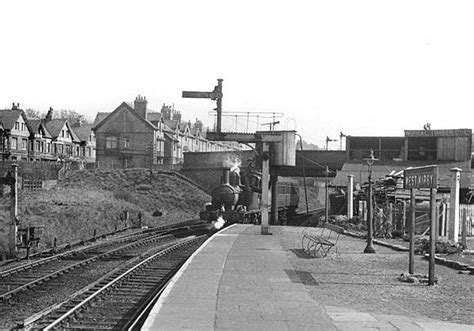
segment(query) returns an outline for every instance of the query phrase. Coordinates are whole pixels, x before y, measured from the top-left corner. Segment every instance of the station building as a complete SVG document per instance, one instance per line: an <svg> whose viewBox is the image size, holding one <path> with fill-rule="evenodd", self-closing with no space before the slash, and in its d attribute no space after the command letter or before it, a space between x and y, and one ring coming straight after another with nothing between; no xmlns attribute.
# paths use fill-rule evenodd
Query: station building
<svg viewBox="0 0 474 331"><path fill-rule="evenodd" d="M347 175L353 175L355 183L368 182L368 165L366 160L373 150L373 155L376 160L372 166L373 180L382 177L392 172L397 172L410 167L433 165L438 165L440 182L440 187L449 187L450 175L450 168L461 168L461 188L469 188L471 184L472 152L472 129L428 130L404 130L404 136L346 136L345 163L332 182L336 186L347 186Z"/></svg>

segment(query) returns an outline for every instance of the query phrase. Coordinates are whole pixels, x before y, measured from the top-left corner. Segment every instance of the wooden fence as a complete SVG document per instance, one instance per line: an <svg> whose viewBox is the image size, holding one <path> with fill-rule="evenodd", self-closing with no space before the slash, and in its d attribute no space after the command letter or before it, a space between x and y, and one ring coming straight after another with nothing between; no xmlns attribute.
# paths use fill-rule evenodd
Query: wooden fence
<svg viewBox="0 0 474 331"><path fill-rule="evenodd" d="M462 228L464 219L466 222L466 232L467 236L474 236L473 226L474 218L474 205L470 204L471 205L465 204L461 204L460 207L460 226L459 233L462 233Z"/></svg>
<svg viewBox="0 0 474 331"><path fill-rule="evenodd" d="M410 210L409 205L396 204L391 206L387 205L374 205L374 229L376 234L382 235L386 232L388 233L395 229L405 233L408 229ZM460 204L459 227L459 234L463 234L463 223L466 222L466 236L474 236L474 204ZM416 211L416 234L426 234L430 226L430 208L422 207L417 206ZM437 214L439 221L439 227L438 232L440 236L447 236L450 208L448 203L440 203L437 207ZM365 201L359 201L359 208L358 210L361 220L367 222L367 205Z"/></svg>

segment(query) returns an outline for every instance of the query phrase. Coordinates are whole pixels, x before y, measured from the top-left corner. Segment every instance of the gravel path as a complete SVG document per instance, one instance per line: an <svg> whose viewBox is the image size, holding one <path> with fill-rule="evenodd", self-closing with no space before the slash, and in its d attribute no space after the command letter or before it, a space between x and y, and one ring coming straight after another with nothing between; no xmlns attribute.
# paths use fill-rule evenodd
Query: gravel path
<svg viewBox="0 0 474 331"><path fill-rule="evenodd" d="M301 242L301 233L304 228L297 228L285 227L281 245L288 251L288 257L295 270L311 275L314 279L305 286L314 299L327 306L337 306L367 312L418 317L427 317L438 320L474 325L474 276L461 274L456 270L440 265L435 265L435 273L439 280L439 285L429 286L420 283L416 284L400 282L397 278L400 274L408 271L408 253L396 251L375 244L376 254L363 254L366 244L364 240L346 236L341 236L339 240L339 255L331 254L325 258L311 258L302 251ZM428 262L420 256L415 256L415 272L424 275L428 273Z"/></svg>

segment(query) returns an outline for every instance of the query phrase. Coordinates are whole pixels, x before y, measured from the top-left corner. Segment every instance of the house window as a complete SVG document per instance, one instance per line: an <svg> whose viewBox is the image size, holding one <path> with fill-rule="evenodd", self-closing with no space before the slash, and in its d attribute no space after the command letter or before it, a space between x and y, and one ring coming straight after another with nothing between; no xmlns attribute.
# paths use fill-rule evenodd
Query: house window
<svg viewBox="0 0 474 331"><path fill-rule="evenodd" d="M22 139L22 144L21 149L23 150L27 150L28 143L27 139Z"/></svg>
<svg viewBox="0 0 474 331"><path fill-rule="evenodd" d="M87 149L87 156L90 157L91 157L91 149L89 146Z"/></svg>
<svg viewBox="0 0 474 331"><path fill-rule="evenodd" d="M11 148L13 149L17 149L18 145L18 143L17 138L13 137L11 141Z"/></svg>
<svg viewBox="0 0 474 331"><path fill-rule="evenodd" d="M61 137L65 138L63 137L65 137L65 133L64 130L61 130Z"/></svg>
<svg viewBox="0 0 474 331"><path fill-rule="evenodd" d="M16 122L15 125L15 130L19 130L19 122Z"/></svg>
<svg viewBox="0 0 474 331"><path fill-rule="evenodd" d="M130 140L129 138L125 138L124 141L124 149L126 149L130 148Z"/></svg>
<svg viewBox="0 0 474 331"><path fill-rule="evenodd" d="M106 137L106 149L117 149L117 137L116 137L110 136L112 137Z"/></svg>
<svg viewBox="0 0 474 331"><path fill-rule="evenodd" d="M47 142L49 143L46 143L46 153L51 153L51 143Z"/></svg>

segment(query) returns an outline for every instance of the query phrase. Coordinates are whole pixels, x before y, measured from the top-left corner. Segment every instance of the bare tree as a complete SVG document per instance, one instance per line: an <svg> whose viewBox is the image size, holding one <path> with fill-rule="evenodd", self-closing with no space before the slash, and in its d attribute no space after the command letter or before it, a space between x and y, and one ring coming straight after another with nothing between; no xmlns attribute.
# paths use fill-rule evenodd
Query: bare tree
<svg viewBox="0 0 474 331"><path fill-rule="evenodd" d="M74 126L77 125L81 124L88 123L88 122L84 114L81 114L74 110L64 110L64 109L59 111L59 116L56 117L60 118L67 119L70 124Z"/></svg>
<svg viewBox="0 0 474 331"><path fill-rule="evenodd" d="M27 109L25 109L24 112L27 118L32 119L41 119L43 116L43 114L39 111L29 108Z"/></svg>

